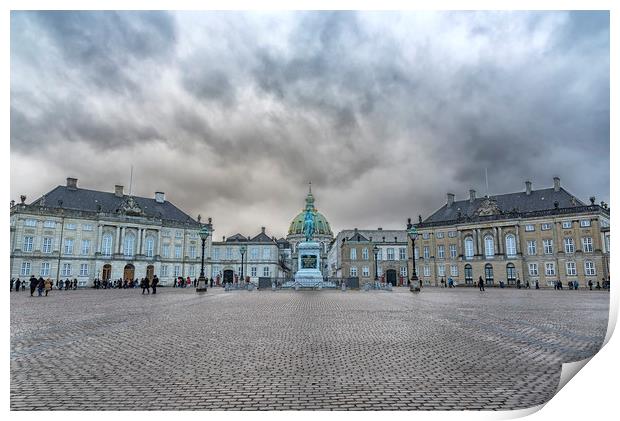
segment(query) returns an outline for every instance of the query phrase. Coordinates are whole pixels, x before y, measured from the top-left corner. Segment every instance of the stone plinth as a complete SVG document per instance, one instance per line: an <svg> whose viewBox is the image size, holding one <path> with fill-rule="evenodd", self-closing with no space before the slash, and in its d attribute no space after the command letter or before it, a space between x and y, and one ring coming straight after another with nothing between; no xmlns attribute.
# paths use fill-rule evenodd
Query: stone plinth
<svg viewBox="0 0 620 421"><path fill-rule="evenodd" d="M297 247L298 255L298 269L295 275L295 282L302 287L321 287L322 285L323 277L320 269L321 267L321 261L320 257L321 251L321 247L320 242L308 241L298 243Z"/></svg>

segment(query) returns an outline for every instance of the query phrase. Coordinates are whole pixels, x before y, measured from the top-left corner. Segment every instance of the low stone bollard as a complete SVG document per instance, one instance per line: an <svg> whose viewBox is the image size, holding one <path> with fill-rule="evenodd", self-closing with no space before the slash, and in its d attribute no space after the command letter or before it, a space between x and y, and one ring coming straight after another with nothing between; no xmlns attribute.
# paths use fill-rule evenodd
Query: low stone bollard
<svg viewBox="0 0 620 421"><path fill-rule="evenodd" d="M392 291L392 285L393 284L389 283L387 284L385 289L388 291Z"/></svg>
<svg viewBox="0 0 620 421"><path fill-rule="evenodd" d="M364 291L370 291L371 287L372 286L368 283L367 282L364 286Z"/></svg>
<svg viewBox="0 0 620 421"><path fill-rule="evenodd" d="M300 287L299 284L295 284L295 290L298 291L299 291Z"/></svg>
<svg viewBox="0 0 620 421"><path fill-rule="evenodd" d="M272 283L271 286L272 291L276 291L276 284L274 283Z"/></svg>
<svg viewBox="0 0 620 421"><path fill-rule="evenodd" d="M346 290L346 283L342 282L341 287L341 291L345 292Z"/></svg>

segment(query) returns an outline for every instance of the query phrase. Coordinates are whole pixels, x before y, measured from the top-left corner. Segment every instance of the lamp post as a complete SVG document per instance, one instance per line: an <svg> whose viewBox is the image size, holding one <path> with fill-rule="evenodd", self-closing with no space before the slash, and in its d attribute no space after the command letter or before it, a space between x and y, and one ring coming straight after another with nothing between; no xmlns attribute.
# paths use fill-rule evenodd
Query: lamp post
<svg viewBox="0 0 620 421"><path fill-rule="evenodd" d="M374 279L376 283L378 280L378 254L379 248L375 245L374 244L373 251L375 259L375 275Z"/></svg>
<svg viewBox="0 0 620 421"><path fill-rule="evenodd" d="M411 218L408 218L407 228L407 232L412 241L412 274L411 278L410 291L414 292L415 291L420 291L420 285L417 274L415 263L415 241L418 235L416 228L411 223Z"/></svg>
<svg viewBox="0 0 620 421"><path fill-rule="evenodd" d="M204 274L204 261L205 243L208 238L210 234L210 227L207 225L203 225L199 231L199 235L201 239L201 245L202 249L201 258L201 269L196 290L198 292L207 292L206 281Z"/></svg>
<svg viewBox="0 0 620 421"><path fill-rule="evenodd" d="M247 248L244 244L240 247L241 259L241 280L244 284L245 283L244 274L244 256L246 252Z"/></svg>

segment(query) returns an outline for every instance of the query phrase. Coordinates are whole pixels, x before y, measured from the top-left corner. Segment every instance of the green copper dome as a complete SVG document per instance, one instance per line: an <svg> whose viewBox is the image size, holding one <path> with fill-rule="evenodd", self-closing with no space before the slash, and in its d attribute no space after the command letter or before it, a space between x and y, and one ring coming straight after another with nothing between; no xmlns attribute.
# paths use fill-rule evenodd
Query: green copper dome
<svg viewBox="0 0 620 421"><path fill-rule="evenodd" d="M306 208L294 218L290 225L288 233L290 235L297 235L295 234L303 235L303 228L305 216L305 212L309 209L313 213L315 225L315 230L314 235L326 235L333 236L331 229L327 220L314 206L314 197L310 188L308 195L306 197Z"/></svg>

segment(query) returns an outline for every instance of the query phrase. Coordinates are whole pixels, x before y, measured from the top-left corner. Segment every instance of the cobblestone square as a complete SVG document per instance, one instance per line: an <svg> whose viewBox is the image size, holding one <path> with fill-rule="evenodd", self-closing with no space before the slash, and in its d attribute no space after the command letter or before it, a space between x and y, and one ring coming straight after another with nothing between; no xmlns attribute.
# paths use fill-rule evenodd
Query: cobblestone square
<svg viewBox="0 0 620 421"><path fill-rule="evenodd" d="M142 295L140 290L102 290L52 291L49 297L30 297L28 292L11 292L11 410L284 410L323 409L332 410L487 409L491 410L524 408L543 403L553 396L559 380L562 364L592 356L601 347L607 327L609 300L608 292L496 289L487 290L426 288L418 295L399 287L392 292L376 291L236 291L227 293L216 287L201 297L191 289L161 288L156 295Z"/></svg>

